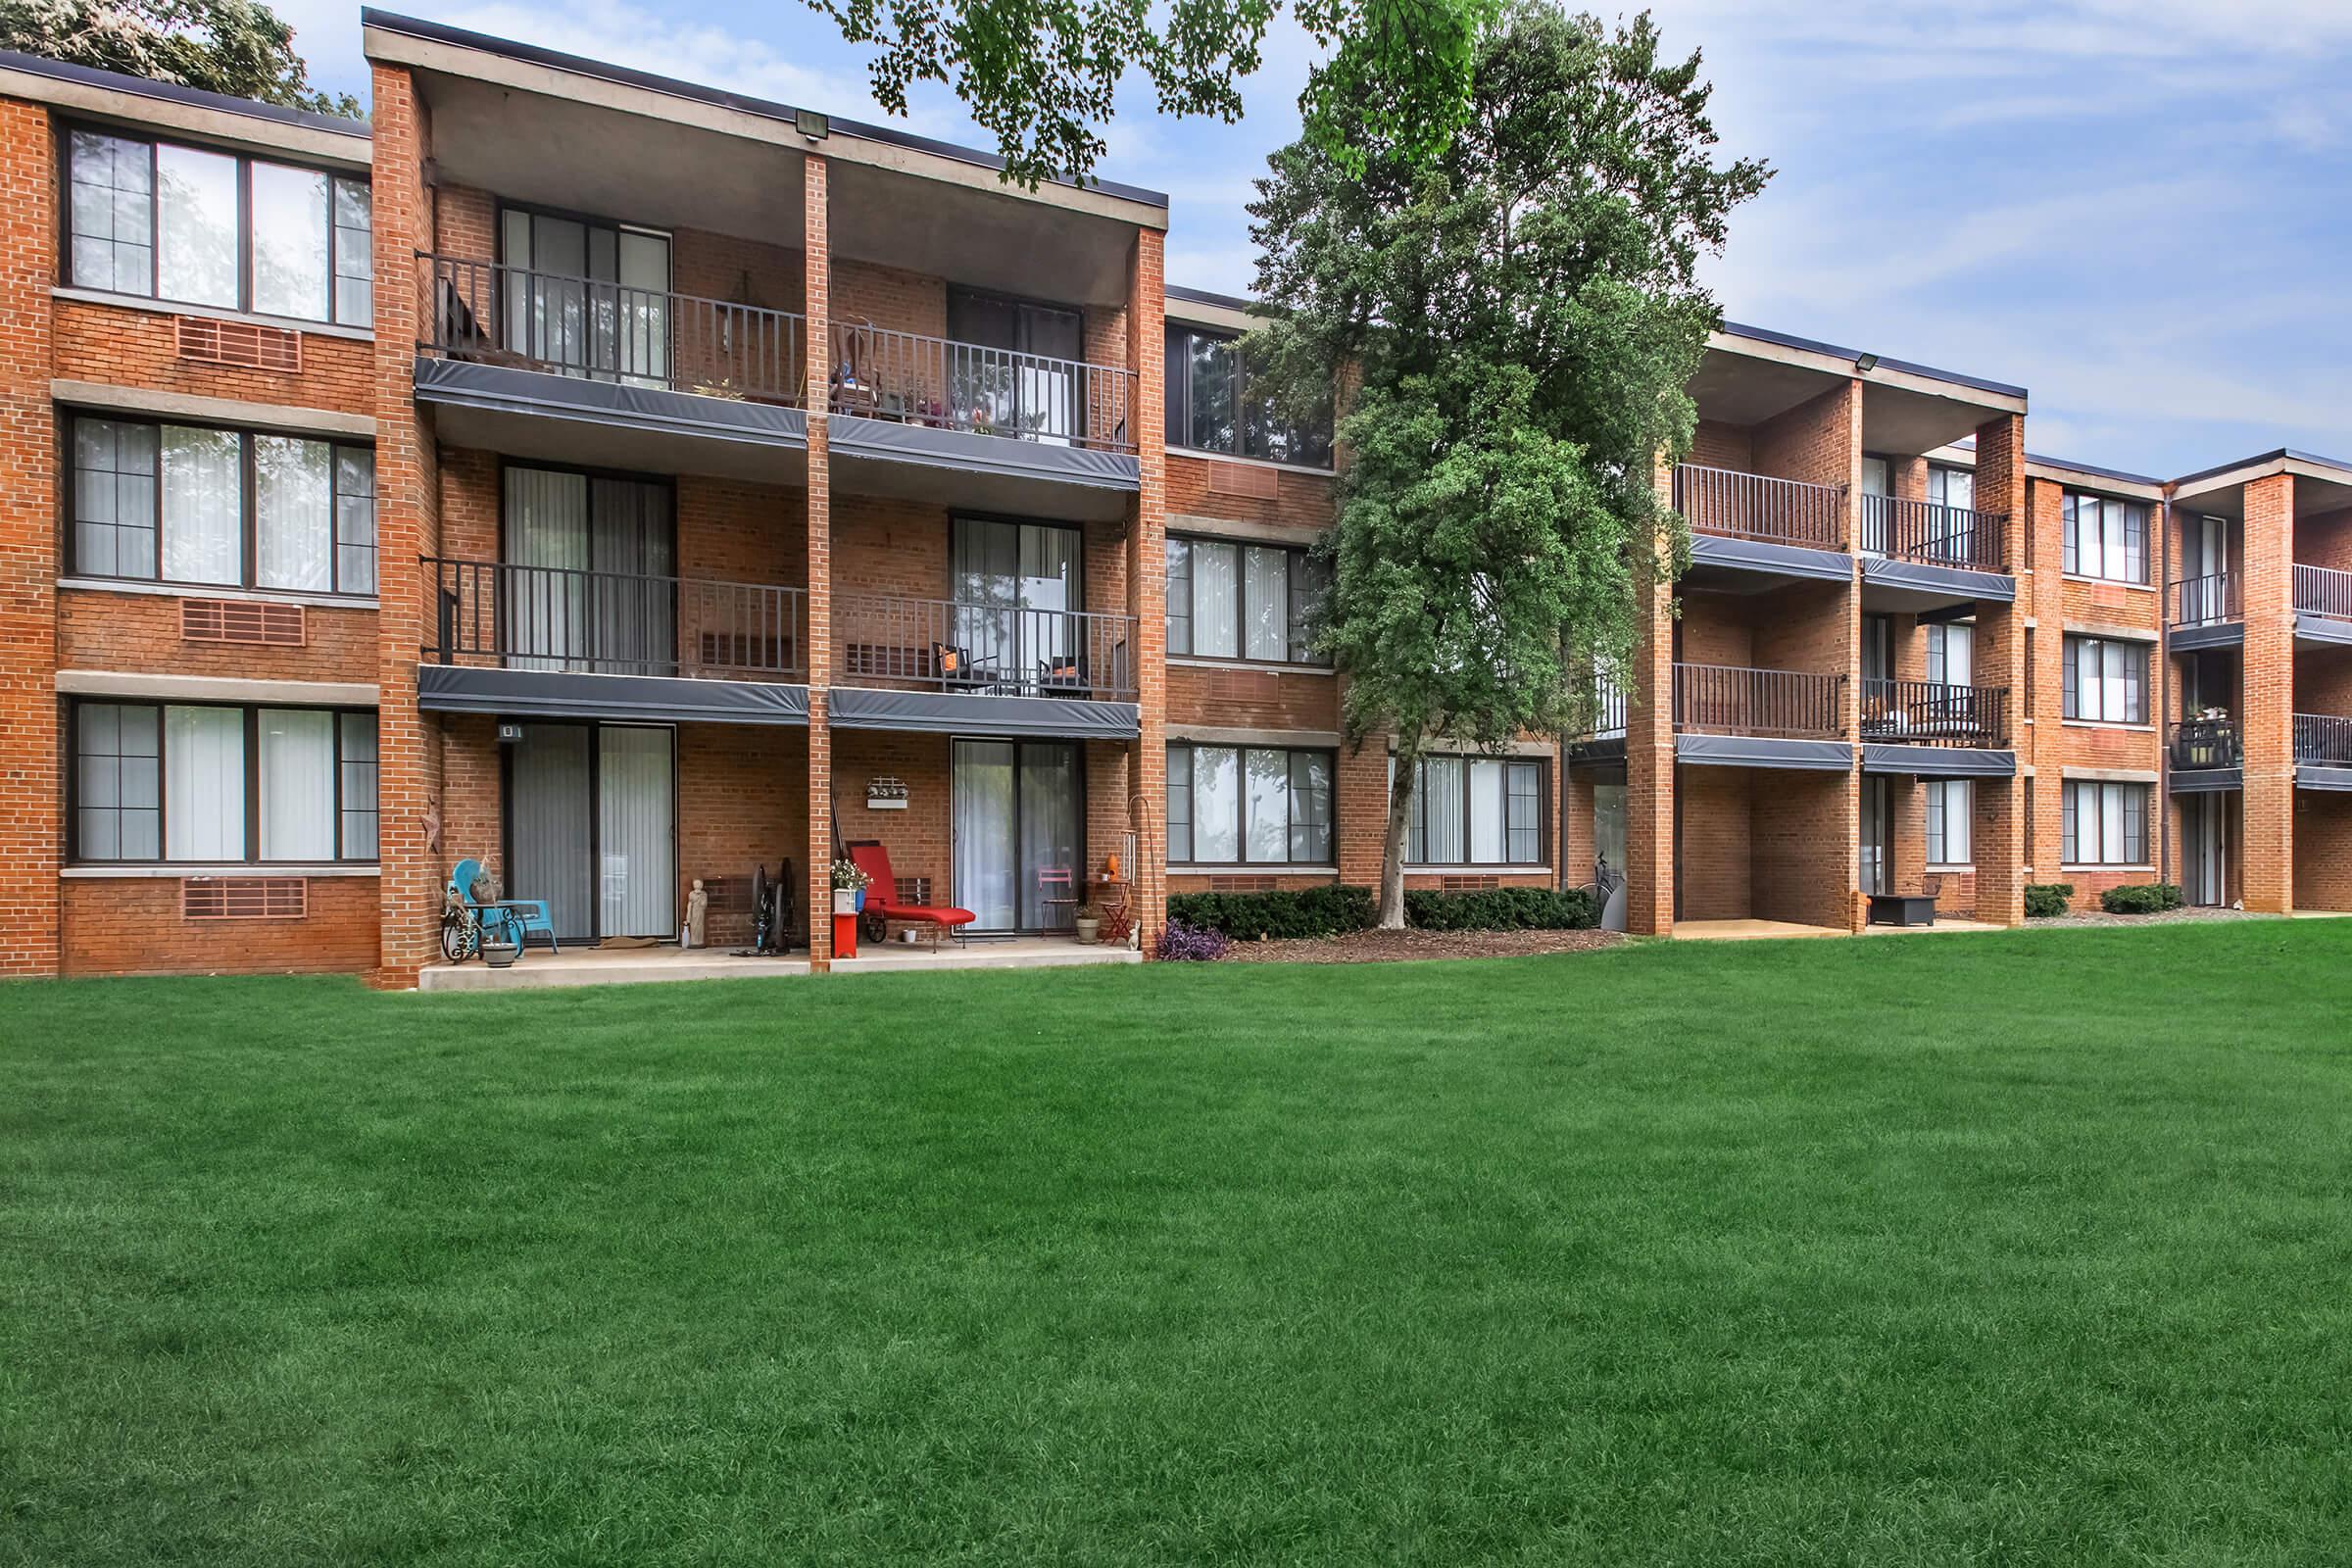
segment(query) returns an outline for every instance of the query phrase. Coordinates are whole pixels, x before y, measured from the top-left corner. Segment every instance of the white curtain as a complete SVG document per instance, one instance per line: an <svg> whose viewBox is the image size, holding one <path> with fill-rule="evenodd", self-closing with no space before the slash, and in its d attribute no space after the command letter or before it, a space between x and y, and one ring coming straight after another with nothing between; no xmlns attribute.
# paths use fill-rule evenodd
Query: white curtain
<svg viewBox="0 0 2352 1568"><path fill-rule="evenodd" d="M1079 551L1080 536L1075 529L1026 524L1019 527L1021 630L1020 643L1021 674L1033 673L1041 662L1056 663L1080 654L1075 625L1064 612L1080 607Z"/></svg>
<svg viewBox="0 0 2352 1568"><path fill-rule="evenodd" d="M1286 861L1289 858L1289 829L1290 813L1288 753L1272 750L1249 750L1245 755L1247 801L1246 859L1252 861Z"/></svg>
<svg viewBox="0 0 2352 1568"><path fill-rule="evenodd" d="M1195 594L1194 652L1199 656L1231 658L1238 656L1239 577L1239 548L1233 544L1195 541L1190 548Z"/></svg>
<svg viewBox="0 0 2352 1568"><path fill-rule="evenodd" d="M239 303L240 230L237 159L230 156L159 143L156 150L160 218L159 292L162 298L234 308Z"/></svg>
<svg viewBox="0 0 2352 1568"><path fill-rule="evenodd" d="M258 581L266 587L327 592L333 587L334 511L331 446L324 442L260 435L253 437L258 539Z"/></svg>
<svg viewBox="0 0 2352 1568"><path fill-rule="evenodd" d="M588 480L576 473L512 466L506 469L505 517L508 562L519 569L502 573L503 607L518 657L509 661L515 667L553 669L587 652L587 602L580 576L591 565L588 524Z"/></svg>
<svg viewBox="0 0 2352 1568"><path fill-rule="evenodd" d="M1427 759L1423 764L1423 790L1420 814L1425 825L1422 863L1441 865L1458 864L1464 862L1464 765L1460 758Z"/></svg>
<svg viewBox="0 0 2352 1568"><path fill-rule="evenodd" d="M1057 900L1084 897L1080 848L1076 747L1064 743L1031 742L1018 746L1019 841L1017 862L1023 928L1043 930L1066 925L1075 909L1075 902L1049 902L1049 892ZM1044 873L1056 873L1050 884Z"/></svg>
<svg viewBox="0 0 2352 1568"><path fill-rule="evenodd" d="M1955 686L1973 685L1973 627L1949 625L1941 628L1943 655L1943 683Z"/></svg>
<svg viewBox="0 0 2352 1568"><path fill-rule="evenodd" d="M1223 747L1197 747L1193 753L1194 819L1193 829L1195 859L1201 864L1230 864L1241 860L1239 755L1235 749Z"/></svg>
<svg viewBox="0 0 2352 1568"><path fill-rule="evenodd" d="M257 161L250 166L253 309L262 313L322 320L327 317L330 268L329 176L322 172Z"/></svg>
<svg viewBox="0 0 2352 1568"><path fill-rule="evenodd" d="M1284 550L1250 546L1245 550L1246 595L1249 620L1245 653L1249 659L1280 662L1287 656L1289 627L1289 556Z"/></svg>
<svg viewBox="0 0 2352 1568"><path fill-rule="evenodd" d="M952 779L955 902L973 911L978 929L1002 931L1014 929L1019 912L1012 847L1017 826L1014 816L1014 747L1010 742L955 742Z"/></svg>
<svg viewBox="0 0 2352 1568"><path fill-rule="evenodd" d="M197 861L233 861L245 858L244 715L241 709L172 707L165 710L167 859Z"/></svg>
<svg viewBox="0 0 2352 1568"><path fill-rule="evenodd" d="M260 858L266 860L326 860L335 858L335 715L325 710L264 710L259 715L257 776L260 822Z"/></svg>
<svg viewBox="0 0 2352 1568"><path fill-rule="evenodd" d="M598 479L591 482L588 524L591 566L597 574L588 584L589 653L595 668L617 673L664 674L674 667L676 656L671 545L670 494L665 486L625 480Z"/></svg>
<svg viewBox="0 0 2352 1568"><path fill-rule="evenodd" d="M1486 864L1505 861L1505 765L1501 760L1482 759L1470 761L1470 862Z"/></svg>
<svg viewBox="0 0 2352 1568"><path fill-rule="evenodd" d="M168 425L163 430L163 576L168 580L217 584L241 583L242 462L240 439L234 432Z"/></svg>
<svg viewBox="0 0 2352 1568"><path fill-rule="evenodd" d="M591 731L587 724L525 724L521 741L511 749L507 824L509 852L506 883L509 896L546 900L557 935L563 940L588 940L593 912L590 867L594 840L589 765Z"/></svg>
<svg viewBox="0 0 2352 1568"><path fill-rule="evenodd" d="M667 386L669 375L667 291L670 285L670 241L666 235L623 228L618 234L617 269L620 285L617 355L618 367L626 378L644 385Z"/></svg>
<svg viewBox="0 0 2352 1568"><path fill-rule="evenodd" d="M678 929L672 785L672 732L666 729L608 725L599 730L598 858L601 936L673 936Z"/></svg>

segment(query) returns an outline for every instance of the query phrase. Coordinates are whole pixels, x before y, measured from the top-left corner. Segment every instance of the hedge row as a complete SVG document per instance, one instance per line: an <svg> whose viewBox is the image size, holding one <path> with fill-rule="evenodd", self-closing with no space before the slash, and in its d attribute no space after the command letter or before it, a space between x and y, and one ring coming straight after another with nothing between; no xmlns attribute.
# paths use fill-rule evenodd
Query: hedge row
<svg viewBox="0 0 2352 1568"><path fill-rule="evenodd" d="M2166 883L2117 885L2102 894L2102 906L2106 912L2121 914L2141 914L2163 912L2180 907L2183 902L2181 890L2178 885Z"/></svg>
<svg viewBox="0 0 2352 1568"><path fill-rule="evenodd" d="M1168 918L1196 928L1219 932L1237 940L1318 938L1366 929L1376 923L1377 905L1369 888L1332 886L1286 892L1174 894L1168 899ZM1406 893L1407 925L1431 930L1540 929L1589 929L1598 922L1592 898L1582 889L1563 892L1537 888L1506 888L1463 893L1412 890Z"/></svg>
<svg viewBox="0 0 2352 1568"><path fill-rule="evenodd" d="M2073 884L2029 884L2025 889L2024 908L2027 918L2043 918L2065 915L2076 890Z"/></svg>

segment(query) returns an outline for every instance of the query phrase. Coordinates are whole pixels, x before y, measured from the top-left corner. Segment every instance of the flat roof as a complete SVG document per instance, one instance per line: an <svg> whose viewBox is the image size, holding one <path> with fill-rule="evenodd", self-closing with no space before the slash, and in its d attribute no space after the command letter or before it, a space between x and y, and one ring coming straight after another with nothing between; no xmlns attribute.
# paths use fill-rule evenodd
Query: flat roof
<svg viewBox="0 0 2352 1568"><path fill-rule="evenodd" d="M2027 452L2026 459L2029 465L2038 465L2097 478L2103 478L2134 484L2161 487L2166 481L2159 478L2050 456Z"/></svg>
<svg viewBox="0 0 2352 1568"><path fill-rule="evenodd" d="M2240 470L2275 463L2297 462L2337 470L2352 479L2352 463L2282 447L2203 469L2182 476L2172 482L2178 487Z"/></svg>
<svg viewBox="0 0 2352 1568"><path fill-rule="evenodd" d="M365 140L371 136L368 122L266 103L131 74L106 71L12 50L0 50L0 70L11 70L94 88L174 104L231 114Z"/></svg>
<svg viewBox="0 0 2352 1568"><path fill-rule="evenodd" d="M1248 312L1258 303L1250 297L1233 295L1173 284L1165 284L1163 291L1166 297L1194 303L1215 306L1226 309Z"/></svg>
<svg viewBox="0 0 2352 1568"><path fill-rule="evenodd" d="M1850 361L1860 358L1862 351L1729 320L1722 323L1720 330L1730 335ZM1993 394L2023 399L2030 395L2024 387L1962 374L1880 355L1877 364L1883 368Z"/></svg>
<svg viewBox="0 0 2352 1568"><path fill-rule="evenodd" d="M798 107L405 16L364 6L362 25L682 98L788 123L797 121ZM936 156L1002 172L1004 161L998 155L883 126L826 115L831 132ZM1048 183L1103 193L1164 210L1170 205L1166 194L1103 179L1079 180L1056 175Z"/></svg>

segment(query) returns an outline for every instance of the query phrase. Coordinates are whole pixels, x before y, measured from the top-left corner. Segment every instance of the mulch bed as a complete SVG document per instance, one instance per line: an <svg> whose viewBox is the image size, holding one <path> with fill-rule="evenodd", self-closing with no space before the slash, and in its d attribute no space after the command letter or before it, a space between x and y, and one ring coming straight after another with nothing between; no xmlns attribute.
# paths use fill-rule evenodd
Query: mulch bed
<svg viewBox="0 0 2352 1568"><path fill-rule="evenodd" d="M1617 945L1624 940L1623 934L1592 930L1408 931L1362 931L1329 938L1235 942L1227 949L1227 961L1326 964L1425 959L1520 956L1590 951Z"/></svg>

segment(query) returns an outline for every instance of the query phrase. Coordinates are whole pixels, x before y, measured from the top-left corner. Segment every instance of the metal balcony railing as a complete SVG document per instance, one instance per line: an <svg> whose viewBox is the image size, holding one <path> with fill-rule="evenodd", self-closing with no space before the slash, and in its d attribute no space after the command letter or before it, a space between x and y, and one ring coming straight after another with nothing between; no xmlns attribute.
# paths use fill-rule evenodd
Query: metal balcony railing
<svg viewBox="0 0 2352 1568"><path fill-rule="evenodd" d="M2003 551L2006 516L1970 509L1866 493L1857 500L1857 545L1861 552L1901 561L1997 572L2008 570Z"/></svg>
<svg viewBox="0 0 2352 1568"><path fill-rule="evenodd" d="M2292 715L2292 743L2296 761L2335 766L2352 766L2352 717L2300 713Z"/></svg>
<svg viewBox="0 0 2352 1568"><path fill-rule="evenodd" d="M430 353L584 378L790 406L806 401L806 318L747 304L418 252L424 298L419 346Z"/></svg>
<svg viewBox="0 0 2352 1568"><path fill-rule="evenodd" d="M919 335L861 323L835 321L830 329L834 365L831 394L833 411L1002 437L1128 453L1135 451L1136 375L1127 369Z"/></svg>
<svg viewBox="0 0 2352 1568"><path fill-rule="evenodd" d="M2242 766L2243 752L2241 726L2235 717L2185 719L2171 724L2168 735L2168 759L2171 768L2184 772Z"/></svg>
<svg viewBox="0 0 2352 1568"><path fill-rule="evenodd" d="M1052 696L1132 701L1139 695L1133 664L1137 621L1127 614L1024 608L961 601L837 593L832 604L833 639L839 651L839 678L846 684L910 687L982 695Z"/></svg>
<svg viewBox="0 0 2352 1568"><path fill-rule="evenodd" d="M2336 618L2352 618L2352 571L2308 564L2296 564L2292 570L2293 605L2296 612Z"/></svg>
<svg viewBox="0 0 2352 1568"><path fill-rule="evenodd" d="M2003 750L2009 743L2007 687L1960 685L1916 680L1867 679L1863 682L1862 739L1881 743Z"/></svg>
<svg viewBox="0 0 2352 1568"><path fill-rule="evenodd" d="M2178 627L2232 622L2242 618L2241 585L2237 573L2227 571L2178 580L2171 584L2170 600L2171 625Z"/></svg>
<svg viewBox="0 0 2352 1568"><path fill-rule="evenodd" d="M1836 739L1842 737L1843 675L1678 662L1674 666L1674 721L1678 730L1754 736Z"/></svg>
<svg viewBox="0 0 2352 1568"><path fill-rule="evenodd" d="M1689 464L1676 466L1673 482L1674 506L1694 531L1833 551L1844 549L1841 515L1844 488Z"/></svg>
<svg viewBox="0 0 2352 1568"><path fill-rule="evenodd" d="M796 682L806 681L806 591L792 587L426 557L421 562L436 584L433 641L422 650L423 658L442 663L485 662L512 668Z"/></svg>

